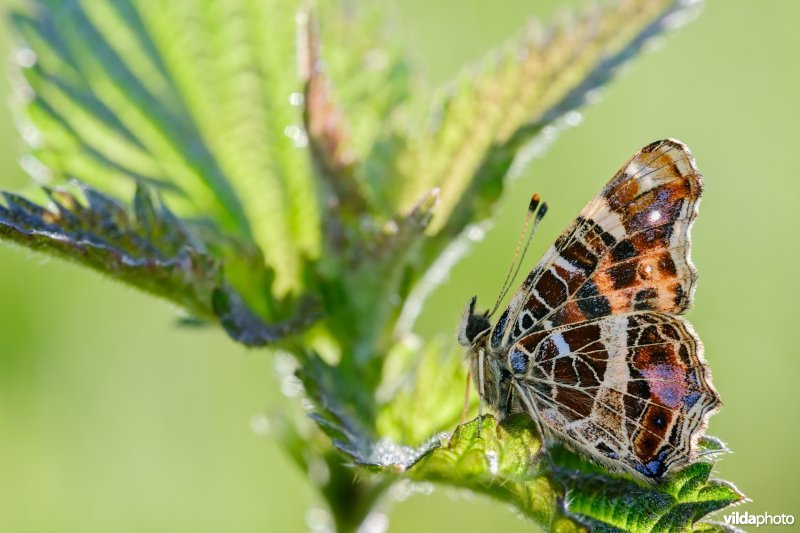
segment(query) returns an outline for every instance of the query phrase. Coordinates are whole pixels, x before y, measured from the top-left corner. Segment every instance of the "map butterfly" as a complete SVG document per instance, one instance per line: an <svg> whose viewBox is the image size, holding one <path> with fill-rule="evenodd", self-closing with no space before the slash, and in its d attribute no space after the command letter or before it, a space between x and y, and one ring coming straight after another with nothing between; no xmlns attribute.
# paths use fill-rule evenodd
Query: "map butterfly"
<svg viewBox="0 0 800 533"><path fill-rule="evenodd" d="M690 258L690 228L697 214L703 183L689 149L679 141L668 139L649 144L633 156L583 210L527 276L494 326L489 321L494 311L476 312L476 297L469 302L459 329L459 342L468 348L470 370L482 398L501 419L517 412L527 413L538 425L547 445L559 442L611 470L628 472L641 479L658 480L697 459L699 440L710 416L722 406L703 356L703 345L691 325L681 316L692 303L697 275ZM534 194L529 213L536 225L547 209Z"/></svg>

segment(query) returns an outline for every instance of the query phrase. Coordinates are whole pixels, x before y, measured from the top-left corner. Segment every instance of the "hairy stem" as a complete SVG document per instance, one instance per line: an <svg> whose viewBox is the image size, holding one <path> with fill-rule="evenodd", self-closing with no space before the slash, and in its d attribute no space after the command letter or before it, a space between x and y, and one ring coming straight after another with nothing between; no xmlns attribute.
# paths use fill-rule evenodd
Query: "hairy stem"
<svg viewBox="0 0 800 533"><path fill-rule="evenodd" d="M394 476L371 476L353 468L352 465L345 464L342 455L337 451L332 451L324 457L330 473L329 482L322 488L322 493L329 507L332 517L335 530L340 533L356 532L361 525L375 508L380 499L394 480Z"/></svg>

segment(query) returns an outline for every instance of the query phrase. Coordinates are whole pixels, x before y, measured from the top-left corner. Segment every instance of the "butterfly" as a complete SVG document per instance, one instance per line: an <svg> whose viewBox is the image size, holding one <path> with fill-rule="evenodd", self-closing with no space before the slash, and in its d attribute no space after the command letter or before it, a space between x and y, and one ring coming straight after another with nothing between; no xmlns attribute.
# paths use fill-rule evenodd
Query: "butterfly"
<svg viewBox="0 0 800 533"><path fill-rule="evenodd" d="M678 140L666 139L650 144L631 157L561 235L525 279L493 326L490 320L517 273L509 276L492 311L477 312L475 296L468 304L459 326L458 341L467 348L470 370L481 397L501 419L521 411L535 420L548 447L557 441L613 471L625 471L640 479L657 481L698 458L698 443L711 415L722 406L704 358L703 345L692 327L682 316L692 303L698 274L690 258L690 233L704 185L690 150ZM534 194L528 214L535 220L528 241L547 208Z"/></svg>

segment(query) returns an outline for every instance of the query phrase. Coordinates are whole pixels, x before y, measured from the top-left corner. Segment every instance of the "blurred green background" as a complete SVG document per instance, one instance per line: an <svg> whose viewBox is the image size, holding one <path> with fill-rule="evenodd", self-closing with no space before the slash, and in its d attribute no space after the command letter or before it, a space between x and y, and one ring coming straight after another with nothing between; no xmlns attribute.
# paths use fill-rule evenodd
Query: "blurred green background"
<svg viewBox="0 0 800 533"><path fill-rule="evenodd" d="M701 275L695 306L689 317L705 342L707 357L726 407L712 419L709 433L725 440L733 451L717 464L718 475L734 482L754 501L735 510L800 516L800 463L792 455L799 436L800 359L794 313L800 299L796 273L800 252L797 229L800 224L800 107L796 102L800 77L800 3L790 0L710 2L699 19L666 40L664 47L641 56L620 79L608 87L601 102L585 111L581 126L563 132L553 147L511 186L491 232L456 269L430 302L418 328L425 335L454 331L461 307L472 293L485 303L493 299L507 268L530 192L537 190L552 204L529 257L530 265L626 158L651 140L677 136L690 146L706 179L706 193L694 234L694 258ZM253 421L281 396L269 352L244 350L218 331L177 328L178 313L164 304L66 264L3 245L0 249L0 531L231 532L308 530L307 510L318 504L314 492L273 443L253 430ZM395 27L422 71L436 84L451 78L460 66L516 32L530 15L550 16L563 1L402 0L391 7ZM389 509L391 531L433 531L441 529L524 531L533 528L503 505L440 488L429 496L413 496ZM22 150L7 109L0 109L0 187L13 190L29 183L16 164ZM8 57L10 42L6 30L0 38L0 54ZM10 84L2 80L0 90L6 99Z"/></svg>

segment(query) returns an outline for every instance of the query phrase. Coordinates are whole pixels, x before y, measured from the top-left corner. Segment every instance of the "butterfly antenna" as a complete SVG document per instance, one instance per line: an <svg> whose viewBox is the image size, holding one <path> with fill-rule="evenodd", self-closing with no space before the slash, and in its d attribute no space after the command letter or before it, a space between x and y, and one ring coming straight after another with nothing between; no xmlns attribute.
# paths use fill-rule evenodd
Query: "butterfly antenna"
<svg viewBox="0 0 800 533"><path fill-rule="evenodd" d="M492 316L497 310L510 289L520 269L536 229L539 223L547 212L548 207L546 203L541 202L538 193L534 193L529 204L522 230L519 237L513 258L506 277L497 299L488 316ZM526 232L528 236L523 249L522 245ZM531 219L534 221L528 233L528 229Z"/></svg>
<svg viewBox="0 0 800 533"><path fill-rule="evenodd" d="M521 231L516 245L514 255L506 276L499 292L498 297L489 315L490 316L496 311L502 301L503 295L507 292L507 288L511 283L511 279L517 259L522 248L522 245L531 220L539 204L540 200L538 193L534 193L531 198Z"/></svg>

